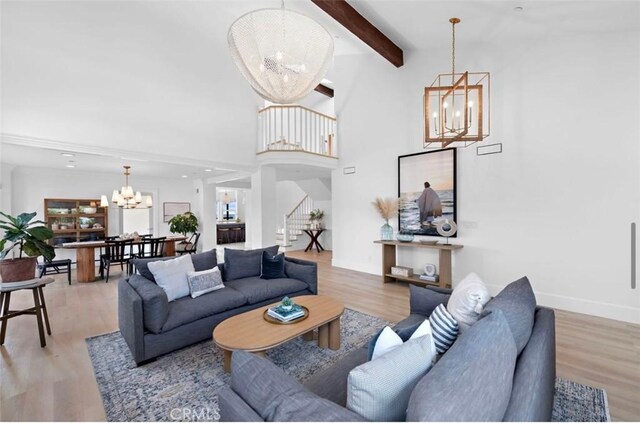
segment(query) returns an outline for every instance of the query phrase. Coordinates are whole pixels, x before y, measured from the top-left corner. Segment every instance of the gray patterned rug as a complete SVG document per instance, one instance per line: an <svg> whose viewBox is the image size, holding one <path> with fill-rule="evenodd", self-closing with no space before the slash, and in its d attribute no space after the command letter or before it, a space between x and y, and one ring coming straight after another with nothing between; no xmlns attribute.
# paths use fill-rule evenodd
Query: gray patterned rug
<svg viewBox="0 0 640 423"><path fill-rule="evenodd" d="M222 367L222 355L211 341L206 341L161 357L156 361L137 368L125 342L118 332L88 338L86 341L100 391L102 395L106 416L109 421L192 421L199 420L218 421L217 392L229 383L229 375L224 373ZM317 372L329 366L351 351L365 344L377 331L388 323L381 319L345 308L341 323L342 340L340 350L336 351L318 348L316 344L297 339L267 352L268 358L302 383ZM606 393L602 390L558 379L553 413L554 421L609 421Z"/></svg>

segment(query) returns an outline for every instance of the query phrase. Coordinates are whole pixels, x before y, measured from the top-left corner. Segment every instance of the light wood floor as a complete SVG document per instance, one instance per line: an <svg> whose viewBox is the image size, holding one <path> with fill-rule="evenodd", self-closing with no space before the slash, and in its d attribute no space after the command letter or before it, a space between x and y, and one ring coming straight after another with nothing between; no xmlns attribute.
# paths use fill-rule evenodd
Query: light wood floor
<svg viewBox="0 0 640 423"><path fill-rule="evenodd" d="M5 345L0 347L0 421L13 421L18 420L97 421L106 419L84 338L117 330L117 277L108 283L100 282L68 285L62 276L58 276L56 282L44 289L53 333L47 340L47 348L40 348L34 316L24 316L10 320ZM640 421L640 326L567 312L558 311L556 315L557 343L557 376L607 389L612 417L616 420ZM347 307L393 321L406 317L409 309L407 284L382 284L379 277L332 267L330 252L318 253L292 252L287 255L314 260L319 263L320 294L339 297ZM29 291L13 294L12 309L33 306Z"/></svg>

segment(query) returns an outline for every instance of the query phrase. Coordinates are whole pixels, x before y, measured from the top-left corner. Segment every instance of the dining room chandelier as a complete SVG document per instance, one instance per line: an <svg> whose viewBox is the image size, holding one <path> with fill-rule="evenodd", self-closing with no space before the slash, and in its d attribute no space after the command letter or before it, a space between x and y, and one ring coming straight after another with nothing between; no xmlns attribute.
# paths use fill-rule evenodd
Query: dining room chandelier
<svg viewBox="0 0 640 423"><path fill-rule="evenodd" d="M274 8L255 10L240 17L232 24L228 32L228 42L232 58L242 74L256 92L265 99L274 103L283 104L293 103L303 98L318 86L328 70L334 52L334 43L331 34L321 25L309 17L297 12L285 9L283 0L280 9Z"/></svg>
<svg viewBox="0 0 640 423"><path fill-rule="evenodd" d="M151 197L147 196L143 205L143 199L140 191L135 192L129 183L130 170L131 166L124 165L125 185L118 191L117 189L113 191L112 198L112 202L116 204L119 207L125 209L144 208L148 208L152 207L152 202Z"/></svg>
<svg viewBox="0 0 640 423"><path fill-rule="evenodd" d="M429 88L425 86L424 97L424 121L425 125L424 140L424 148L466 147L487 137L490 133L490 72L458 72L455 65L456 57L456 49L455 26L462 21L454 17L448 20L452 25L451 73L439 74Z"/></svg>

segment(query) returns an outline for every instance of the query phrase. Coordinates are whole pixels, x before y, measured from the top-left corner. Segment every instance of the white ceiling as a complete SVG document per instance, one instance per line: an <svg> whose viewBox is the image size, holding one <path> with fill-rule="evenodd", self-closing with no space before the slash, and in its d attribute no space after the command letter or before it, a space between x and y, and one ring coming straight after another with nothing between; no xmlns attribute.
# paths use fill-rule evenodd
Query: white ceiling
<svg viewBox="0 0 640 423"><path fill-rule="evenodd" d="M230 24L241 15L255 9L280 6L280 0L140 1L96 1L3 1L0 19L2 106L1 134L28 138L55 140L85 153L87 148L98 155L80 154L76 156L77 167L119 172L122 164L131 164L136 173L154 175L167 174L173 177L202 175L204 167L239 169L255 164L256 111L262 102L240 75L229 57L226 36ZM448 48L450 41L450 16L462 18L458 31L458 46L463 50L479 42L497 49L507 43L521 43L540 36L617 31L638 31L640 7L636 1L501 1L349 0L352 5L410 55L412 51ZM335 39L336 56L376 53L308 0L286 0L286 7L307 14L325 26ZM28 154L18 145L4 145L0 162L41 166L64 166L59 151L43 149ZM125 153L118 155L99 152L107 147ZM394 66L381 58L379 66ZM348 87L333 86L338 94ZM314 92L312 103L323 97ZM124 163L123 156L138 159ZM148 162L138 160L148 155L152 157ZM199 164L192 166L184 165L191 160Z"/></svg>

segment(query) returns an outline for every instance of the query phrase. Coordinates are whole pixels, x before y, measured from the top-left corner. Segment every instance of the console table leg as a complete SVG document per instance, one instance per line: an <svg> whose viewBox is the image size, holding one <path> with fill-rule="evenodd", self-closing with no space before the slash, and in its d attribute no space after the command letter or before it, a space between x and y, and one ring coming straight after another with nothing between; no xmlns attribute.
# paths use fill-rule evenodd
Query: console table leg
<svg viewBox="0 0 640 423"><path fill-rule="evenodd" d="M394 245L383 244L382 270L383 278L383 283L388 283L395 282L395 279L386 275L391 273L391 268L396 265L396 246Z"/></svg>
<svg viewBox="0 0 640 423"><path fill-rule="evenodd" d="M451 250L439 250L439 267L440 271L439 278L439 286L443 288L451 287L452 281L452 273L451 254Z"/></svg>
<svg viewBox="0 0 640 423"><path fill-rule="evenodd" d="M321 348L328 348L329 346L329 326L330 325L326 324L321 326L318 329L318 346Z"/></svg>
<svg viewBox="0 0 640 423"><path fill-rule="evenodd" d="M328 333L329 331L329 349L336 350L340 349L340 340L341 342L340 333L340 317L328 323L329 328Z"/></svg>

